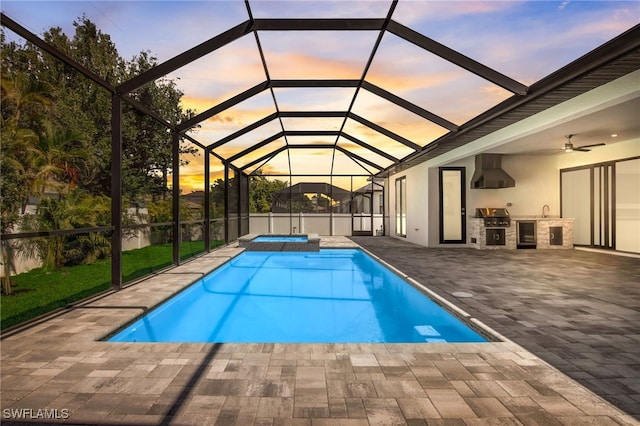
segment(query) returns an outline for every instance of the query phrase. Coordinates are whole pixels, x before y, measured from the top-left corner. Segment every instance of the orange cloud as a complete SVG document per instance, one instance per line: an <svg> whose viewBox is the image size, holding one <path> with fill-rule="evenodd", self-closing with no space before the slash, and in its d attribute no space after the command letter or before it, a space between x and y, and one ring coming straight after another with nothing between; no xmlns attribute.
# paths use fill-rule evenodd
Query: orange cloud
<svg viewBox="0 0 640 426"><path fill-rule="evenodd" d="M271 78L276 79L359 79L366 63L350 59L332 59L322 58L301 53L296 53L287 52L283 53L270 53L266 58L269 69Z"/></svg>

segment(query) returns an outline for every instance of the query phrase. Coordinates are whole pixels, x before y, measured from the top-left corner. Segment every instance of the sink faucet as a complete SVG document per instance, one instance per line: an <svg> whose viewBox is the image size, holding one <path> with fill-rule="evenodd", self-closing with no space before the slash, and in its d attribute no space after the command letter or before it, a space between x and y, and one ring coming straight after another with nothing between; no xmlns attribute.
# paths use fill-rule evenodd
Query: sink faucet
<svg viewBox="0 0 640 426"><path fill-rule="evenodd" d="M546 209L547 214L550 211L550 210L549 206L545 204L542 209L542 216L543 218L547 217L547 215L545 212L545 207Z"/></svg>

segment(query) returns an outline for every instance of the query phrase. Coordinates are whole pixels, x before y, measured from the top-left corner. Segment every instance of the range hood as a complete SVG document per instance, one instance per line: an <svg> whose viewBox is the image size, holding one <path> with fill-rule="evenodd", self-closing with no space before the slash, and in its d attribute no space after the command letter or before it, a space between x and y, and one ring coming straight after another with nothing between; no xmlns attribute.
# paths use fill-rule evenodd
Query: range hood
<svg viewBox="0 0 640 426"><path fill-rule="evenodd" d="M515 180L501 168L501 154L480 154L475 156L475 170L471 182L471 189L489 189L515 187Z"/></svg>

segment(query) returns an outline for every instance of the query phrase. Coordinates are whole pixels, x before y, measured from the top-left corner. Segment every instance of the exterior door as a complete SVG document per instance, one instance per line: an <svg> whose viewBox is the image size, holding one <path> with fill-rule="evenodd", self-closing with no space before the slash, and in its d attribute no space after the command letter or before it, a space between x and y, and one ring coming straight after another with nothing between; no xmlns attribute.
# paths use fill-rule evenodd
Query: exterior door
<svg viewBox="0 0 640 426"><path fill-rule="evenodd" d="M373 236L372 221L372 192L361 192L352 196L352 235L357 236Z"/></svg>
<svg viewBox="0 0 640 426"><path fill-rule="evenodd" d="M615 213L614 194L615 188L614 163L604 163L573 169L561 170L561 211L562 217L574 218L574 245L587 246L606 249L615 249Z"/></svg>
<svg viewBox="0 0 640 426"><path fill-rule="evenodd" d="M466 214L465 167L443 167L439 169L439 196L440 202L439 211L440 225L439 227L441 244L466 244Z"/></svg>

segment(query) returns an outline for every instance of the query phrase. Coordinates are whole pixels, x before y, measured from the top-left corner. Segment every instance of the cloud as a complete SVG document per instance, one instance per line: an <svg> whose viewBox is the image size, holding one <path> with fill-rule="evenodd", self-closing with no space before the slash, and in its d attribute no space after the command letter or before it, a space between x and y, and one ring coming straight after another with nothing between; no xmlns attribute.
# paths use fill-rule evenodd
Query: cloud
<svg viewBox="0 0 640 426"><path fill-rule="evenodd" d="M97 4L100 10L89 15L95 17L102 23L101 28L109 30L124 57L128 58L142 50L151 50L163 62L248 19L246 9L242 2L208 1L199 2L147 1L114 1L112 2L76 2L83 4ZM59 2L52 2L57 7L66 3L77 3L75 2ZM207 17L201 20L197 17Z"/></svg>
<svg viewBox="0 0 640 426"><path fill-rule="evenodd" d="M200 123L201 128L196 130L194 137L205 144L210 144L263 118L275 113L275 107L269 91L264 92L234 106ZM191 108L199 112L203 112L214 106L219 104L227 99L205 98L195 98L185 97L183 100L183 107L187 108Z"/></svg>
<svg viewBox="0 0 640 426"><path fill-rule="evenodd" d="M271 78L276 79L359 79L362 73L367 60L363 61L348 59L327 59L295 52L286 52L284 53L272 53L266 56L266 60Z"/></svg>
<svg viewBox="0 0 640 426"><path fill-rule="evenodd" d="M544 1L522 2L491 1L487 2L399 2L395 19L417 31L525 84L533 83L617 35L637 24L640 13L640 2L599 2L591 1L558 3Z"/></svg>
<svg viewBox="0 0 640 426"><path fill-rule="evenodd" d="M567 1L402 1L398 3L393 19L525 84L531 84L636 24L640 11L639 2ZM60 1L32 2L4 1L3 11L37 34L53 26L59 26L72 36L74 19L85 14L105 33L110 35L123 57L127 59L143 50L150 50L162 62L248 19L245 3L241 1L174 2L170 1L64 2ZM367 76L368 81L456 123L460 123L510 96L505 91L387 32ZM258 33L272 79L313 78L327 79L360 78L378 32L288 31L262 31ZM184 93L183 107L202 112L267 79L253 34L249 34L170 74ZM255 2L250 2L255 17L302 18L385 17L391 1ZM419 144L425 144L442 134L444 130L397 106L364 90L360 90L354 112ZM192 134L204 144L210 144L276 111L270 90L265 91L203 122L202 127ZM279 110L347 110L355 89L274 89ZM347 120L347 132L400 158L412 150L352 120ZM222 147L217 151L227 157L266 137L273 130L254 132ZM296 171L306 171L304 162L311 161L308 171L315 168L319 153L297 151L292 157L304 163L295 165ZM200 156L184 167L183 178L195 185L203 160ZM323 122L302 119L284 124L297 129L319 128ZM281 153L268 167L288 172L289 154ZM361 148L353 146L354 152L365 153Z"/></svg>
<svg viewBox="0 0 640 426"><path fill-rule="evenodd" d="M444 21L461 18L470 19L478 15L499 13L513 8L519 2L507 1L400 1L392 17L395 20L407 26L412 27L426 20L435 21Z"/></svg>
<svg viewBox="0 0 640 426"><path fill-rule="evenodd" d="M334 88L277 88L273 90L280 110L285 111L347 111L355 92L355 88Z"/></svg>
<svg viewBox="0 0 640 426"><path fill-rule="evenodd" d="M446 129L436 125L413 113L363 89L359 94L354 105L354 112L359 115L391 131L420 145L424 145L445 133Z"/></svg>

